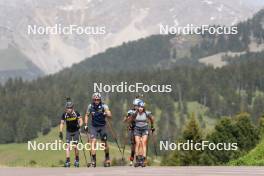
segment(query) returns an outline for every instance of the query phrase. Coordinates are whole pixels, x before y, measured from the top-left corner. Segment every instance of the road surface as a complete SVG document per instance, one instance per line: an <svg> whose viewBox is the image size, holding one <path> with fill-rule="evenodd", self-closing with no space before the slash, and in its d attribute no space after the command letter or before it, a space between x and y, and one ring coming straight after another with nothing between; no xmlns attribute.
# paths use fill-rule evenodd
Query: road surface
<svg viewBox="0 0 264 176"><path fill-rule="evenodd" d="M99 167L95 168L0 168L0 176L60 176L190 176L188 175L195 176L230 176L234 175L239 176L259 176L264 175L264 167L148 167L144 168L124 167L110 167L108 168Z"/></svg>

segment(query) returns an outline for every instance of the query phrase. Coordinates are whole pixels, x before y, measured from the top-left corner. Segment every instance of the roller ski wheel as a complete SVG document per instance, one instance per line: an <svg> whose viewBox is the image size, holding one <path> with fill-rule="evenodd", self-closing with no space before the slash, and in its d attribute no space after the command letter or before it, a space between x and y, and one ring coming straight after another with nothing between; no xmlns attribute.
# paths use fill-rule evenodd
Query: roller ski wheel
<svg viewBox="0 0 264 176"><path fill-rule="evenodd" d="M147 165L147 161L148 160L144 159L141 166L144 167L148 166Z"/></svg>
<svg viewBox="0 0 264 176"><path fill-rule="evenodd" d="M141 167L146 167L146 163L144 162L142 162L140 163Z"/></svg>
<svg viewBox="0 0 264 176"><path fill-rule="evenodd" d="M91 163L87 163L87 167L91 167Z"/></svg>
<svg viewBox="0 0 264 176"><path fill-rule="evenodd" d="M78 168L79 166L79 161L75 160L74 165L74 167Z"/></svg>
<svg viewBox="0 0 264 176"><path fill-rule="evenodd" d="M65 162L64 167L66 168L70 168L70 162Z"/></svg>
<svg viewBox="0 0 264 176"><path fill-rule="evenodd" d="M139 164L141 167L145 167L146 166L145 161L146 161L144 157L142 155L139 159Z"/></svg>
<svg viewBox="0 0 264 176"><path fill-rule="evenodd" d="M138 161L137 160L134 164L134 167L139 167L140 166L140 162Z"/></svg>
<svg viewBox="0 0 264 176"><path fill-rule="evenodd" d="M110 167L111 165L111 164L110 160L105 160L103 164L105 168L106 167Z"/></svg>

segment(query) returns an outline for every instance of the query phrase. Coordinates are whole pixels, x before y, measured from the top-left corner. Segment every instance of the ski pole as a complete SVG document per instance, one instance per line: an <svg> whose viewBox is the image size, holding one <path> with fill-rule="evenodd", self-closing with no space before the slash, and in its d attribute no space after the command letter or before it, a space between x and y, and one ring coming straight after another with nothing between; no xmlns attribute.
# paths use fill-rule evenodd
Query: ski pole
<svg viewBox="0 0 264 176"><path fill-rule="evenodd" d="M153 131L151 133L152 137L152 141L154 148L154 150L156 158L157 158L158 152L157 154L157 149L156 138Z"/></svg>
<svg viewBox="0 0 264 176"><path fill-rule="evenodd" d="M123 138L123 145L122 152L122 156L124 156L125 151L126 143L128 139L127 136L128 136L127 132L127 128L125 126L124 128L125 132ZM123 131L123 130L122 129L122 131ZM123 158L122 157L122 159L123 159Z"/></svg>
<svg viewBox="0 0 264 176"><path fill-rule="evenodd" d="M112 134L112 136L114 139L116 143L120 153L122 157L122 161L124 161L124 157L122 153L121 149L118 142L116 134L112 128L112 127L108 119L106 117L106 121L111 134Z"/></svg>
<svg viewBox="0 0 264 176"><path fill-rule="evenodd" d="M89 132L85 132L85 134L86 134L88 139L88 143L90 143L90 136ZM92 159L92 157L91 150L89 150L90 159Z"/></svg>
<svg viewBox="0 0 264 176"><path fill-rule="evenodd" d="M83 148L83 152L86 164L87 167L90 167L90 163L88 163L87 158L86 156L84 146ZM79 132L79 137L82 144L83 145L84 145L82 139L80 131Z"/></svg>

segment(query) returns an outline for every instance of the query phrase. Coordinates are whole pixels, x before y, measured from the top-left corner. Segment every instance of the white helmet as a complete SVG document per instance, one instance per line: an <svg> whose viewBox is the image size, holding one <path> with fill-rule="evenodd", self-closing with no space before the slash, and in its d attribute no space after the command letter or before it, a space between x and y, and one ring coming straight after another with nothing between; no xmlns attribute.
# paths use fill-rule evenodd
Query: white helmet
<svg viewBox="0 0 264 176"><path fill-rule="evenodd" d="M143 102L142 100L138 102L138 106L141 107L145 107L145 105L144 100Z"/></svg>
<svg viewBox="0 0 264 176"><path fill-rule="evenodd" d="M143 101L141 99L137 98L133 100L133 105L136 106L137 106L140 101Z"/></svg>
<svg viewBox="0 0 264 176"><path fill-rule="evenodd" d="M100 93L97 92L92 95L92 99L101 99L102 97Z"/></svg>

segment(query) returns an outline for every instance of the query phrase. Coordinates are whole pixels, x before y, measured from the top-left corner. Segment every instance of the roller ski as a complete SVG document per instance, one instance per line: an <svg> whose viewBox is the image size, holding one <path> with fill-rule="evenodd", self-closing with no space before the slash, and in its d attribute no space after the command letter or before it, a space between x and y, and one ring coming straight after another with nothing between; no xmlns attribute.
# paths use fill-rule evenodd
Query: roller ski
<svg viewBox="0 0 264 176"><path fill-rule="evenodd" d="M94 160L92 160L90 166L95 168L96 166L96 161Z"/></svg>
<svg viewBox="0 0 264 176"><path fill-rule="evenodd" d="M134 167L138 167L142 165L141 164L140 162L141 162L139 157L137 155L136 158L136 162L134 163Z"/></svg>
<svg viewBox="0 0 264 176"><path fill-rule="evenodd" d="M110 160L105 160L103 164L104 167L110 167L111 165L111 164Z"/></svg>
<svg viewBox="0 0 264 176"><path fill-rule="evenodd" d="M142 156L141 161L141 167L146 167L146 164L147 162L144 156L143 158Z"/></svg>

